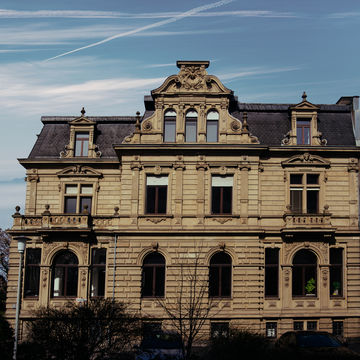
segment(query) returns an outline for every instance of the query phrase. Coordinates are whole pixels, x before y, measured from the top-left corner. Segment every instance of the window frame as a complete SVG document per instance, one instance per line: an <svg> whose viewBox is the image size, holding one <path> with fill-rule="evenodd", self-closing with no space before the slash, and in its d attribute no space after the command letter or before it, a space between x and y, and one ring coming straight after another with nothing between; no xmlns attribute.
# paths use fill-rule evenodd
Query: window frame
<svg viewBox="0 0 360 360"><path fill-rule="evenodd" d="M321 174L318 172L313 173L305 172L291 172L289 175L289 200L290 210L292 214L320 214L321 188ZM309 198L310 194L316 194L316 212L312 211L310 207L311 206L311 202ZM299 206L295 206L295 203L293 199L293 194L299 193L297 192L301 193L300 202ZM317 183L309 183L308 179L311 176L317 176ZM292 182L292 177L294 180L295 176L301 176L301 183Z"/></svg>
<svg viewBox="0 0 360 360"><path fill-rule="evenodd" d="M157 252L151 252L146 255L143 259L142 264L141 289L141 298L146 299L163 298L165 297L166 277L166 259L161 253ZM145 263L146 259L150 257L156 257L163 262L158 263L155 261L152 263ZM144 294L145 290L149 287L144 283L147 281L151 281L149 288L151 288L151 294ZM146 275L145 269L150 269L151 273L151 280L147 280ZM160 291L158 292L158 288ZM160 271L157 270L160 269Z"/></svg>
<svg viewBox="0 0 360 360"><path fill-rule="evenodd" d="M266 338L268 338L272 339L277 338L277 322L275 321L266 321ZM271 330L274 330L274 334L271 334Z"/></svg>
<svg viewBox="0 0 360 360"><path fill-rule="evenodd" d="M38 299L39 298L40 290L40 279L41 261L42 249L40 248L26 248L25 259L25 267L24 282L23 297L26 298L34 298ZM30 263L28 262L28 258L31 252L35 252L35 251L39 253L38 260L38 262L34 263ZM31 275L35 276L35 282L37 282L37 284L35 284L35 290L35 294L33 294L27 295L28 290L33 291L34 289L29 289L30 287L30 283L32 283Z"/></svg>
<svg viewBox="0 0 360 360"><path fill-rule="evenodd" d="M319 289L318 274L319 273L318 268L318 258L316 254L312 251L307 249L299 249L294 255L292 262L292 298L306 297L310 297L309 296L317 298ZM314 264L309 263L295 264L294 263L296 256L301 252L307 252L312 255L313 255L317 262ZM313 277L315 281L315 286L314 293L307 294L305 288L307 282ZM301 283L301 294L294 294L294 283L296 282ZM315 274L308 280L306 280L307 276L307 269L313 270ZM300 280L297 279L295 280L295 269L301 269Z"/></svg>
<svg viewBox="0 0 360 360"><path fill-rule="evenodd" d="M90 144L90 131L81 131L77 130L75 131L74 140L74 157L87 157L89 156ZM81 138L79 140L78 136L85 136L83 135L87 135L87 137ZM80 145L80 154L77 154L77 150ZM84 149L84 144L87 144L87 150L85 150ZM86 155L84 152L86 151Z"/></svg>
<svg viewBox="0 0 360 360"><path fill-rule="evenodd" d="M333 319L332 324L332 334L335 336L339 336L343 337L344 335L344 320Z"/></svg>
<svg viewBox="0 0 360 360"><path fill-rule="evenodd" d="M211 183L210 206L210 211L211 215L224 215L231 216L233 213L233 209L234 203L233 199L234 195L234 174L228 175L212 174L210 179ZM231 178L232 184L231 186L220 186L214 185L214 180L218 178L229 179ZM225 212L224 209L224 205L226 204L226 200L224 196L225 189L230 189L229 199L230 205L230 210ZM215 189L220 189L219 200L219 204L217 205L219 208L219 212L215 211L214 203L216 194L215 193Z"/></svg>
<svg viewBox="0 0 360 360"><path fill-rule="evenodd" d="M151 173L145 175L145 204L144 215L156 215L163 216L168 214L169 200L169 174L160 175L156 175ZM161 190L165 190L165 200L163 200L165 208L163 212L159 212L159 193ZM161 178L166 179L166 184L160 184L156 185L148 184L148 180L152 179L155 183L155 179L158 179L159 183ZM150 201L151 197L150 191L155 190L154 204L153 205L154 211L149 211L151 205Z"/></svg>
<svg viewBox="0 0 360 360"><path fill-rule="evenodd" d="M212 321L210 324L210 335L211 339L227 338L229 336L230 332L230 325L229 321Z"/></svg>
<svg viewBox="0 0 360 360"><path fill-rule="evenodd" d="M52 262L51 267L51 287L50 296L52 299L71 298L76 298L79 292L79 262L78 257L73 251L69 250L59 250L55 255ZM76 258L77 264L70 263L72 264L54 264L57 258L61 255L66 253L70 253ZM69 281L69 269L73 269L76 268L76 280L72 285L75 285L76 281L76 294L74 295L68 295L69 286L71 279ZM57 268L59 269L63 269L62 282L62 289L60 285L58 290L61 295L56 296L54 295L55 291L54 287L55 285L55 277Z"/></svg>
<svg viewBox="0 0 360 360"><path fill-rule="evenodd" d="M164 118L163 133L163 142L166 143L174 143L176 142L176 138L177 130L176 132L177 122L177 114L175 110L173 109L167 109L166 111L165 109L163 120ZM168 125L173 125L173 129L175 129L171 131L171 140L167 139L167 128L169 129ZM166 115L169 113L174 113L175 115L176 116L172 115Z"/></svg>
<svg viewBox="0 0 360 360"><path fill-rule="evenodd" d="M219 140L219 122L220 118L219 113L216 109L211 109L207 112L206 119L206 142L213 143L218 142ZM210 133L209 129L209 125L215 125L216 123L216 138L214 141L213 139L209 140L209 133ZM217 113L217 118L211 118L210 114L214 114Z"/></svg>
<svg viewBox="0 0 360 360"><path fill-rule="evenodd" d="M64 183L63 200L63 214L85 214L81 209L82 200L90 197L90 205L87 210L89 215L93 213L94 201L95 196L94 195L94 183L74 183L67 182ZM76 212L68 212L66 206L67 208L67 199L71 198L76 199ZM71 187L76 188L76 193L67 193L67 188ZM91 193L82 193L82 189L86 187L87 188L91 188Z"/></svg>
<svg viewBox="0 0 360 360"><path fill-rule="evenodd" d="M297 145L311 145L311 132L312 134L311 127L311 122L312 120L308 118L300 116L296 118L296 141ZM309 134L308 135L308 142L305 142L305 129L308 129ZM300 131L301 139L299 139L299 138L299 133Z"/></svg>
<svg viewBox="0 0 360 360"><path fill-rule="evenodd" d="M232 288L233 264L231 256L227 253L218 251L213 254L210 259L209 264L209 298L231 298L232 294ZM229 261L227 264L226 262L220 263L212 263L217 256L223 256L225 254ZM226 288L223 285L225 276L228 276L227 281L229 285L228 293L224 293ZM213 285L213 281L214 272L217 279L217 283ZM223 269L228 269L230 270L228 274L224 273Z"/></svg>
<svg viewBox="0 0 360 360"><path fill-rule="evenodd" d="M330 277L329 275L330 280L330 284L329 288L330 294L330 298L336 298L340 297L340 298L344 296L344 248L335 248L333 247L329 249L329 253L330 265L329 269ZM337 251L341 252L341 263L336 263L332 262L332 252L336 252ZM339 279L340 277L340 287L338 293L339 294L334 294L335 290L333 286L334 282ZM337 273L335 280L334 278L334 274L335 270Z"/></svg>
<svg viewBox="0 0 360 360"><path fill-rule="evenodd" d="M107 249L105 248L92 248L91 251L91 257L90 274L90 278L89 297L92 298L101 298L105 297L106 291L106 277L107 255ZM100 273L102 270L104 275L103 280L104 281L103 288L103 294L101 294L93 295L93 283L95 275L94 273L97 272L96 276L99 277ZM105 263L95 263L96 253L98 251L104 252L105 258ZM98 284L97 283L97 287L99 287L99 280L97 280ZM97 289L97 292L99 292L99 289Z"/></svg>
<svg viewBox="0 0 360 360"><path fill-rule="evenodd" d="M197 111L193 109L190 109L186 112L185 117L185 143L193 143L197 142L197 138L198 120L198 115ZM194 129L191 126L192 126L195 125L195 135L192 131L191 134L194 138L195 139L188 139L188 134L190 129ZM196 114L196 116L189 116L189 114Z"/></svg>
<svg viewBox="0 0 360 360"><path fill-rule="evenodd" d="M264 268L265 272L264 292L265 298L278 298L279 296L279 259L280 249L278 248L265 248L265 264ZM276 269L276 294L267 294L267 288L268 276L270 275L267 275L268 271L266 270L273 270L271 269ZM266 253L270 251L276 251L277 263L267 263L266 260L267 258Z"/></svg>

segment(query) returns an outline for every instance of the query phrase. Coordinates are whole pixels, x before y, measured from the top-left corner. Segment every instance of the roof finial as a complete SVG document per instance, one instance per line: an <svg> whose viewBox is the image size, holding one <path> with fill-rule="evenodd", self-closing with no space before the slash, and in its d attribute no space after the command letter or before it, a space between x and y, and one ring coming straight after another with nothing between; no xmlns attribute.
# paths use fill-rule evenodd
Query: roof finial
<svg viewBox="0 0 360 360"><path fill-rule="evenodd" d="M82 117L84 117L84 116L86 112L83 106L81 110Z"/></svg>
<svg viewBox="0 0 360 360"><path fill-rule="evenodd" d="M136 132L140 132L140 113L138 110L136 113L136 119L135 130Z"/></svg>
<svg viewBox="0 0 360 360"><path fill-rule="evenodd" d="M302 95L303 102L307 101L307 95L305 91L304 91Z"/></svg>
<svg viewBox="0 0 360 360"><path fill-rule="evenodd" d="M247 112L243 112L243 120L242 129L241 133L249 133L249 129L247 121Z"/></svg>

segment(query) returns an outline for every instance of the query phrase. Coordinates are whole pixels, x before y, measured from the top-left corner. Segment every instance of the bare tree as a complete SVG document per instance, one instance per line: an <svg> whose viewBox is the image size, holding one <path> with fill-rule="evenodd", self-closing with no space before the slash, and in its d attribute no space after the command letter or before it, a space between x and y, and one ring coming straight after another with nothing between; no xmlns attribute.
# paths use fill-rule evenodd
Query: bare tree
<svg viewBox="0 0 360 360"><path fill-rule="evenodd" d="M169 297L165 299L158 298L159 303L166 313L170 321L172 326L178 333L182 341L182 351L183 359L188 360L191 358L193 350L193 343L201 338L201 330L206 321L209 319L210 314L216 305L208 295L208 287L209 285L207 268L200 266L200 251L196 251L195 254L194 262L190 264L180 264L180 269L178 289L177 293L175 297Z"/></svg>
<svg viewBox="0 0 360 360"><path fill-rule="evenodd" d="M0 229L0 311L4 311L5 309L6 296L7 282L8 267L9 257L9 251L11 238L6 232Z"/></svg>

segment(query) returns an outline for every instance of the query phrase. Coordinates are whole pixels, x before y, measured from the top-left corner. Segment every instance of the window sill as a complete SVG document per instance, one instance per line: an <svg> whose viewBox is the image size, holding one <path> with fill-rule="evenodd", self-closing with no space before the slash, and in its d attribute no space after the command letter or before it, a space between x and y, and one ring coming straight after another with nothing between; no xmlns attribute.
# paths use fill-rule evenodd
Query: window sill
<svg viewBox="0 0 360 360"><path fill-rule="evenodd" d="M280 300L280 297L278 296L265 296L265 300Z"/></svg>
<svg viewBox="0 0 360 360"><path fill-rule="evenodd" d="M220 214L210 213L212 214L205 214L205 218L214 218L218 217L225 218L240 218L240 215L238 215L231 213L226 213L228 214L224 213Z"/></svg>
<svg viewBox="0 0 360 360"><path fill-rule="evenodd" d="M24 296L23 299L26 300L39 300L39 296Z"/></svg>
<svg viewBox="0 0 360 360"><path fill-rule="evenodd" d="M150 214L138 215L139 218L171 218L175 217L171 214L166 214L167 213L163 214Z"/></svg>
<svg viewBox="0 0 360 360"><path fill-rule="evenodd" d="M320 298L315 295L298 295L294 296L294 295L292 296L293 300L317 300Z"/></svg>

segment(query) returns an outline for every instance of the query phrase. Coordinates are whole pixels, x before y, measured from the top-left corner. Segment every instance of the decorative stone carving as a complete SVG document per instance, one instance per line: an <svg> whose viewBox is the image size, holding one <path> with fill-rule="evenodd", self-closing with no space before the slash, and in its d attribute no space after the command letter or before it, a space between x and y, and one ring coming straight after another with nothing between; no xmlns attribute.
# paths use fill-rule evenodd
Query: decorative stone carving
<svg viewBox="0 0 360 360"><path fill-rule="evenodd" d="M147 120L149 121L145 121L143 125L143 130L147 132L151 131L152 129L152 125L151 121Z"/></svg>
<svg viewBox="0 0 360 360"><path fill-rule="evenodd" d="M86 284L87 276L86 278L87 272L86 270L82 270L81 273L81 287L84 288L85 288Z"/></svg>
<svg viewBox="0 0 360 360"><path fill-rule="evenodd" d="M79 176L98 177L102 177L102 173L90 167L76 164L78 165L71 166L64 169L57 173L58 178L59 177L74 176Z"/></svg>
<svg viewBox="0 0 360 360"><path fill-rule="evenodd" d="M166 221L166 217L149 217L145 219L147 220L145 221L149 221L155 224L157 224L163 221Z"/></svg>
<svg viewBox="0 0 360 360"><path fill-rule="evenodd" d="M232 221L232 218L231 217L221 218L223 217L219 218L221 217L216 217L212 219L214 220L212 221L216 221L220 223L221 224L225 224L227 222Z"/></svg>
<svg viewBox="0 0 360 360"><path fill-rule="evenodd" d="M285 287L289 287L290 275L290 269L286 269L284 272L284 283Z"/></svg>
<svg viewBox="0 0 360 360"><path fill-rule="evenodd" d="M234 120L235 121L232 121L230 125L232 130L232 131L237 132L239 131L241 127L240 126L239 122Z"/></svg>
<svg viewBox="0 0 360 360"><path fill-rule="evenodd" d="M211 80L207 77L207 73L205 69L205 65L201 64L202 65L191 65L187 66L185 65L181 65L179 74L178 75L178 80L180 87L181 87L187 90L194 90L205 89L211 86Z"/></svg>
<svg viewBox="0 0 360 360"><path fill-rule="evenodd" d="M326 287L327 287L328 275L329 272L327 268L323 268L322 270L322 274L323 286Z"/></svg>
<svg viewBox="0 0 360 360"><path fill-rule="evenodd" d="M303 153L305 154L299 155L295 155L281 163L283 167L296 166L309 166L330 167L330 161L326 160L321 157L317 155L313 155L307 152Z"/></svg>
<svg viewBox="0 0 360 360"><path fill-rule="evenodd" d="M348 171L351 172L358 172L359 170L358 162L357 159L353 158L351 158L349 163L348 166Z"/></svg>

